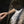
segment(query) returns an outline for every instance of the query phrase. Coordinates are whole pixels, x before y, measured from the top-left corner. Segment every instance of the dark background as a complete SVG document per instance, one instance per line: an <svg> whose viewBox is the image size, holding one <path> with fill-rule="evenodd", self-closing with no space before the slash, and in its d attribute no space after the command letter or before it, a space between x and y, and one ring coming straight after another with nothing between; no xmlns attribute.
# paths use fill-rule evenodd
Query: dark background
<svg viewBox="0 0 24 24"><path fill-rule="evenodd" d="M7 12L9 10L9 6L10 0L0 0L0 13L3 12Z"/></svg>

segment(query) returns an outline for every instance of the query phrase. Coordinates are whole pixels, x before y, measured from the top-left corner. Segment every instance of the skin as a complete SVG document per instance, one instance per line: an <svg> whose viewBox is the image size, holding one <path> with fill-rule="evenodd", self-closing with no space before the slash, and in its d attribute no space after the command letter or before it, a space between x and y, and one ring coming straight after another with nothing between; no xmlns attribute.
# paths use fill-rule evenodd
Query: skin
<svg viewBox="0 0 24 24"><path fill-rule="evenodd" d="M3 12L5 13L0 13L0 21L6 17L7 13L8 12ZM2 15L3 15L3 16L2 17Z"/></svg>
<svg viewBox="0 0 24 24"><path fill-rule="evenodd" d="M14 8L7 13L10 14L16 11Z"/></svg>
<svg viewBox="0 0 24 24"><path fill-rule="evenodd" d="M4 19L5 18L7 14L11 14L17 10L13 9L7 12L0 13L0 21ZM3 16L2 17L2 15L3 15Z"/></svg>

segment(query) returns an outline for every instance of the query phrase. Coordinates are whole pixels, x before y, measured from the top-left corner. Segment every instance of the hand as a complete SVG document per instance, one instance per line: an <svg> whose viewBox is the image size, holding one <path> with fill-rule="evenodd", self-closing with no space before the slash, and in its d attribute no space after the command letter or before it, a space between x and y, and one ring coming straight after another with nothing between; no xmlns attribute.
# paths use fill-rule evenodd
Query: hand
<svg viewBox="0 0 24 24"><path fill-rule="evenodd" d="M2 12L4 13L0 13L0 21L6 17L7 13L8 12Z"/></svg>

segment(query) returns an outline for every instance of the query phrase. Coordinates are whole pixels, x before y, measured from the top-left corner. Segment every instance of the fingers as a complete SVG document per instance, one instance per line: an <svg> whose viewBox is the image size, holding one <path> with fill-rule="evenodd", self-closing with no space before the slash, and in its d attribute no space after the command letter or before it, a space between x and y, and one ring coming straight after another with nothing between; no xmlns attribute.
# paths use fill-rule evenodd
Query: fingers
<svg viewBox="0 0 24 24"><path fill-rule="evenodd" d="M5 15L0 18L3 19L7 16Z"/></svg>
<svg viewBox="0 0 24 24"><path fill-rule="evenodd" d="M0 20L4 19L6 16L7 15L7 12L4 12L0 14ZM3 16L2 15L3 15ZM1 16L2 16L2 17Z"/></svg>
<svg viewBox="0 0 24 24"><path fill-rule="evenodd" d="M7 12L2 13L5 14L0 18L3 19L6 17L7 13Z"/></svg>
<svg viewBox="0 0 24 24"><path fill-rule="evenodd" d="M0 13L0 18L3 14L5 13Z"/></svg>

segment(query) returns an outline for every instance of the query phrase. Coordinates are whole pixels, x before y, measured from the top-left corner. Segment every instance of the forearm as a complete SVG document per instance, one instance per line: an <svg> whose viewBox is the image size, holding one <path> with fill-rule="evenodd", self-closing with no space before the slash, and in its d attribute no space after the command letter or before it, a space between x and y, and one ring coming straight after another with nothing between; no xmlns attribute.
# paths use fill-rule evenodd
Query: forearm
<svg viewBox="0 0 24 24"><path fill-rule="evenodd" d="M13 9L7 12L3 12L5 15L14 13L14 12L17 10Z"/></svg>
<svg viewBox="0 0 24 24"><path fill-rule="evenodd" d="M16 11L15 9L13 9L7 12L4 12L0 14L0 20L4 19L6 17L7 14L10 14ZM3 15L3 16L2 15ZM1 16L2 16L2 17Z"/></svg>
<svg viewBox="0 0 24 24"><path fill-rule="evenodd" d="M8 14L11 14L17 10L13 9L9 11Z"/></svg>

